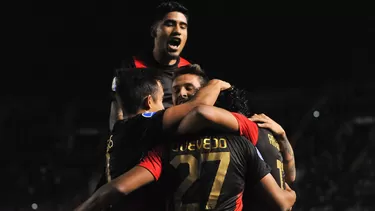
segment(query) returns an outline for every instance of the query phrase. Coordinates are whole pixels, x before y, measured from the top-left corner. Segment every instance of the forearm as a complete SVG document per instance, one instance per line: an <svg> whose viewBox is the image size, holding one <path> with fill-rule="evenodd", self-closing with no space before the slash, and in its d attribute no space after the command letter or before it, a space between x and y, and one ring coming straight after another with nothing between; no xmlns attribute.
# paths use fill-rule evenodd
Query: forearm
<svg viewBox="0 0 375 211"><path fill-rule="evenodd" d="M173 128L178 126L184 117L195 108L200 105L214 105L218 97L223 86L222 81L213 79L205 86L200 89L196 94L193 99L185 103L175 106L173 106L167 109L166 110L163 117L163 130Z"/></svg>
<svg viewBox="0 0 375 211"><path fill-rule="evenodd" d="M116 122L116 121L124 119L123 113L121 108L117 102L115 100L111 102L111 108L110 112L109 125L110 130L112 131L113 127Z"/></svg>
<svg viewBox="0 0 375 211"><path fill-rule="evenodd" d="M289 191L281 189L273 177L269 174L266 175L266 176L261 179L261 183L266 192L268 193L272 203L274 203L278 206L280 210L285 211L283 210L288 210L294 205L296 198L295 192L293 191Z"/></svg>
<svg viewBox="0 0 375 211"><path fill-rule="evenodd" d="M284 162L283 161L284 167L284 169L286 177L286 182L290 183L295 181L296 175L295 161L294 152L292 147L285 133L279 137L278 138L280 146L281 152L282 153Z"/></svg>
<svg viewBox="0 0 375 211"><path fill-rule="evenodd" d="M91 211L100 210L103 208L108 207L110 203L116 201L121 194L116 188L109 183L107 183L101 187L87 200L81 205L77 208L76 207L75 211Z"/></svg>
<svg viewBox="0 0 375 211"><path fill-rule="evenodd" d="M178 133L181 134L195 133L208 128L225 132L234 132L238 131L238 123L236 118L229 112L223 109L212 106L205 106L201 105L191 111L188 115L184 117L180 124L178 128Z"/></svg>
<svg viewBox="0 0 375 211"><path fill-rule="evenodd" d="M211 80L207 85L201 88L190 102L195 103L202 105L214 105L221 91L222 85L221 86L222 81L218 80Z"/></svg>

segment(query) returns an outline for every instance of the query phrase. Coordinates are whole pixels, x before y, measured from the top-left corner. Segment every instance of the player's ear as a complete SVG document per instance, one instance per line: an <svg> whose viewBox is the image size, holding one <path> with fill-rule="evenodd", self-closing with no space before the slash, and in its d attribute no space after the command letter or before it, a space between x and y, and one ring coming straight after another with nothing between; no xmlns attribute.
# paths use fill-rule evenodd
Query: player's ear
<svg viewBox="0 0 375 211"><path fill-rule="evenodd" d="M151 109L153 100L151 95L149 95L145 98L144 102L144 106L145 110L150 110Z"/></svg>
<svg viewBox="0 0 375 211"><path fill-rule="evenodd" d="M157 21L153 24L152 25L150 29L151 37L155 38L157 35L158 25L159 27L160 21Z"/></svg>
<svg viewBox="0 0 375 211"><path fill-rule="evenodd" d="M151 25L150 31L152 39L153 38L157 37L156 36L156 29L154 24L152 27Z"/></svg>

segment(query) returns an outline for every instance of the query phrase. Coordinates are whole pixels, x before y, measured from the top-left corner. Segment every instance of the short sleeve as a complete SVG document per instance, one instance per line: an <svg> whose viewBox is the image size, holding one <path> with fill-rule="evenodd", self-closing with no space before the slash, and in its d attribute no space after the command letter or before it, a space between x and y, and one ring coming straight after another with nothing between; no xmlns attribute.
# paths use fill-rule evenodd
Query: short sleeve
<svg viewBox="0 0 375 211"><path fill-rule="evenodd" d="M258 126L254 122L250 120L245 116L241 114L233 112L231 112L236 119L237 119L239 126L239 131L241 136L244 136L254 144L252 145L256 145L258 140Z"/></svg>
<svg viewBox="0 0 375 211"><path fill-rule="evenodd" d="M144 133L141 139L142 145L143 145L148 149L150 149L159 145L166 142L167 137L166 134L163 129L163 118L165 110L160 110L162 111L152 112L146 112L141 114L139 118L142 118L145 125L144 124L145 129Z"/></svg>
<svg viewBox="0 0 375 211"><path fill-rule="evenodd" d="M258 182L265 176L271 172L271 169L269 165L264 162L261 156L259 151L252 145L249 145L249 154L247 158L248 158L247 173L247 181L251 183L251 184L255 184Z"/></svg>
<svg viewBox="0 0 375 211"><path fill-rule="evenodd" d="M142 159L138 165L139 166L144 168L148 170L154 177L156 181L159 180L162 170L162 158L161 160L162 155L162 151L161 147L157 147L148 152L148 154L143 158Z"/></svg>

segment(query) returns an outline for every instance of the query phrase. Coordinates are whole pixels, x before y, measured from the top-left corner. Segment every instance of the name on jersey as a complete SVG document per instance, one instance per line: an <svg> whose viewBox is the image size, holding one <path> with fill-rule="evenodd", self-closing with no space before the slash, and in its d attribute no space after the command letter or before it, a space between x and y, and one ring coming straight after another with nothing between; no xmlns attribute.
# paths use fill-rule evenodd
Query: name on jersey
<svg viewBox="0 0 375 211"><path fill-rule="evenodd" d="M269 143L273 146L279 150L277 151L280 151L280 147L279 144L275 139L273 135L269 134L268 135Z"/></svg>
<svg viewBox="0 0 375 211"><path fill-rule="evenodd" d="M204 138L196 140L187 141L182 143L177 143L172 147L172 151L175 152L179 152L194 151L204 149L204 150L219 149L223 149L227 148L227 140L224 138L220 138L212 137L210 138Z"/></svg>

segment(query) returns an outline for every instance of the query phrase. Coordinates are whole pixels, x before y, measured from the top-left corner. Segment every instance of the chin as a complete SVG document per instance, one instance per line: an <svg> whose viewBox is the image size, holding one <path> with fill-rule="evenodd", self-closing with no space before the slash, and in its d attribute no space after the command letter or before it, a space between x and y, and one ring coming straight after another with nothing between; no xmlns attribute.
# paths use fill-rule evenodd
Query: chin
<svg viewBox="0 0 375 211"><path fill-rule="evenodd" d="M172 59L176 59L180 56L180 52L168 52L168 57Z"/></svg>

